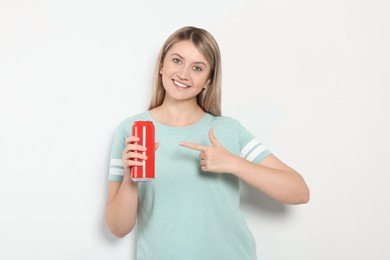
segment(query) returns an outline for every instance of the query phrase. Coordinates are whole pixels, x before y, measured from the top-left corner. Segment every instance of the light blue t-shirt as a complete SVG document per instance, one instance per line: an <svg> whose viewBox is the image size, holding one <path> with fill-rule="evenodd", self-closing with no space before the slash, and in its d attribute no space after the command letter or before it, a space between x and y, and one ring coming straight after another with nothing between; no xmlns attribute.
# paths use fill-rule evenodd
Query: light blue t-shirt
<svg viewBox="0 0 390 260"><path fill-rule="evenodd" d="M180 146L179 142L184 141L211 146L208 134L210 129L214 128L215 137L222 145L232 153L258 164L263 159L270 154L269 150L235 120L231 118L222 116L215 117L208 113L194 125L183 127L172 127L160 124L153 119L149 112L145 112L124 120L118 127L115 135L111 153L109 180L114 181L122 181L124 172L121 159L125 138L130 135L133 122L137 120L152 120L155 126L156 142L160 143L155 155L155 180L148 182L140 182L138 186L137 239L137 260L257 260L255 241L239 208L239 179L231 174L210 173L204 172L200 169L199 158L199 152Z"/></svg>

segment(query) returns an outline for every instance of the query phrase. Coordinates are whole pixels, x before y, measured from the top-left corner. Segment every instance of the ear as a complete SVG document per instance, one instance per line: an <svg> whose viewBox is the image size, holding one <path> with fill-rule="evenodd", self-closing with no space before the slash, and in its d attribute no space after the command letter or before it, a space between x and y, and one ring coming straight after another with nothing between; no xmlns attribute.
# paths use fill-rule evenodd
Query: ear
<svg viewBox="0 0 390 260"><path fill-rule="evenodd" d="M161 65L159 72L162 76L163 67Z"/></svg>

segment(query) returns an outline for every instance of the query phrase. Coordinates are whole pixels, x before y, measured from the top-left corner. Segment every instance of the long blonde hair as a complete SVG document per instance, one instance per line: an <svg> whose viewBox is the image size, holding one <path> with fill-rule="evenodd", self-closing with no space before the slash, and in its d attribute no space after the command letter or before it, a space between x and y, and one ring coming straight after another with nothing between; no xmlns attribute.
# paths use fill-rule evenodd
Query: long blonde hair
<svg viewBox="0 0 390 260"><path fill-rule="evenodd" d="M152 97L149 109L152 109L162 104L165 96L165 90L162 81L162 76L160 72L165 56L175 43L185 40L190 40L205 58L211 67L209 78L210 82L207 88L202 91L197 97L197 103L204 111L212 114L215 116L221 116L221 57L219 48L217 43L213 36L204 29L188 26L175 31L166 41L160 51L156 66L154 77Z"/></svg>

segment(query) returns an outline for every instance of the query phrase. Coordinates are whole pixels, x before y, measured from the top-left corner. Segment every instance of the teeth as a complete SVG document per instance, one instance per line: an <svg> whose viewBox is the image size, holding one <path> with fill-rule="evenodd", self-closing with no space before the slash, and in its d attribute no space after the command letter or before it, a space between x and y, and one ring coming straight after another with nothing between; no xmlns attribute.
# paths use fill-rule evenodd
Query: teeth
<svg viewBox="0 0 390 260"><path fill-rule="evenodd" d="M173 83L179 87L183 88L187 88L190 87L186 85L181 83L174 80L173 82L175 82Z"/></svg>

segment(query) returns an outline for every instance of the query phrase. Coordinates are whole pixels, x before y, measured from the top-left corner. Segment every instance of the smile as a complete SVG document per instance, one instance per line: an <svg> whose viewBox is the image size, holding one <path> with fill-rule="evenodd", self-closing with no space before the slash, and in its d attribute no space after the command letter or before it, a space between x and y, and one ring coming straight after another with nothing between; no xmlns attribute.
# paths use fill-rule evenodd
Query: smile
<svg viewBox="0 0 390 260"><path fill-rule="evenodd" d="M180 88L189 88L190 86L184 84L175 80L172 80L175 86L179 87Z"/></svg>

